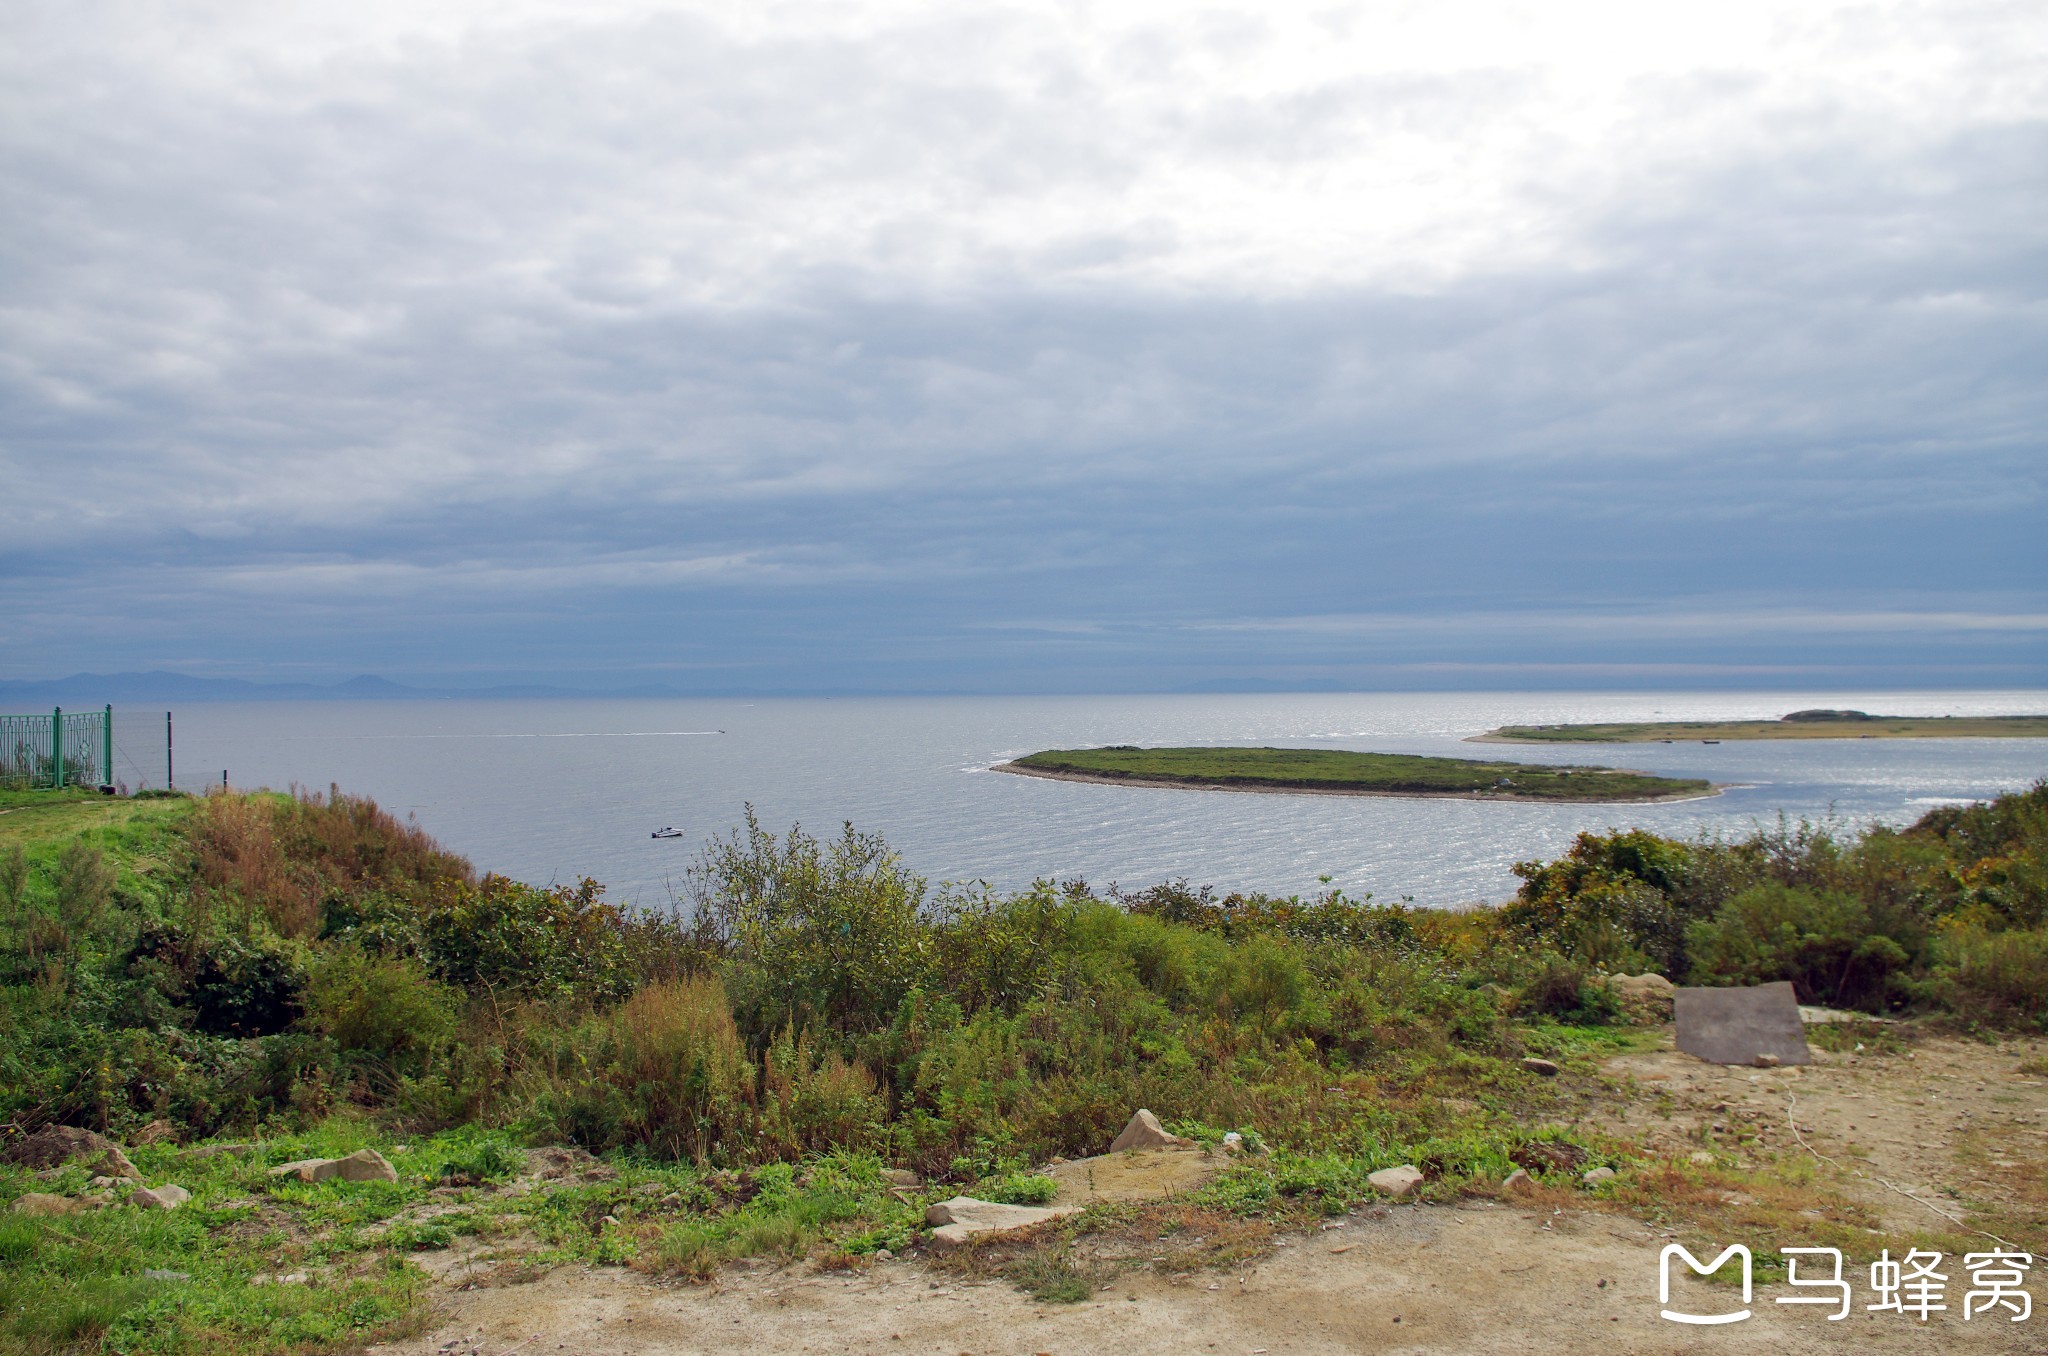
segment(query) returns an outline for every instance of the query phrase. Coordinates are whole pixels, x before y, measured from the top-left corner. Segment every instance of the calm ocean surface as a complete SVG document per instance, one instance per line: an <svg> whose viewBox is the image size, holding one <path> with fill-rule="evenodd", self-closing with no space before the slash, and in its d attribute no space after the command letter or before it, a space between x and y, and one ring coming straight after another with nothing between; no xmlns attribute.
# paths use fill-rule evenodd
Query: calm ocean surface
<svg viewBox="0 0 2048 1356"><path fill-rule="evenodd" d="M1171 879L1279 893L1314 891L1325 874L1350 892L1438 905L1504 898L1513 891L1512 862L1561 852L1577 832L1639 825L1661 833L1740 832L1779 815L1904 824L1937 803L2021 788L2048 774L2048 740L1861 740L1561 747L1463 744L1463 738L1505 723L1765 716L1811 706L1853 707L1896 715L2048 712L2048 691L1736 694L1429 694L222 703L194 703L176 708L178 784L195 789L226 770L236 787L339 786L374 797L480 865L539 884L595 876L622 902L666 903L705 839L733 828L751 801L765 826L835 834L842 819L882 835L931 882L982 879L1007 890L1044 876L1134 887ZM1043 748L1107 744L1286 745L1627 766L1733 784L1721 797L1664 805L1566 806L1246 794L1079 785L987 772L989 764ZM131 784L163 782L162 713L118 710L116 774ZM682 840L650 839L665 824L684 830Z"/></svg>

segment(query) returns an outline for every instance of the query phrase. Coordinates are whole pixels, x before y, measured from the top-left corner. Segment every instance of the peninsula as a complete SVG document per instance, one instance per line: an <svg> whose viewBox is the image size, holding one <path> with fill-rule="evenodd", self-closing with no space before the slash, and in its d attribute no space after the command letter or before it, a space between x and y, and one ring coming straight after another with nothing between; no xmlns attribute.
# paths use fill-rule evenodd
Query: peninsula
<svg viewBox="0 0 2048 1356"><path fill-rule="evenodd" d="M1547 765L1321 749L1275 748L1145 748L1126 746L1044 751L994 766L997 771L1062 780L1127 785L1259 792L1577 802L1652 801L1697 798L1717 793L1707 780L1660 777L1632 770L1580 765Z"/></svg>
<svg viewBox="0 0 2048 1356"><path fill-rule="evenodd" d="M1873 715L1857 710L1816 709L1793 712L1775 720L1639 722L1506 726L1469 738L1466 742L1531 743L1601 743L1745 740L1887 738L2048 738L2048 715L1972 717L1914 717Z"/></svg>

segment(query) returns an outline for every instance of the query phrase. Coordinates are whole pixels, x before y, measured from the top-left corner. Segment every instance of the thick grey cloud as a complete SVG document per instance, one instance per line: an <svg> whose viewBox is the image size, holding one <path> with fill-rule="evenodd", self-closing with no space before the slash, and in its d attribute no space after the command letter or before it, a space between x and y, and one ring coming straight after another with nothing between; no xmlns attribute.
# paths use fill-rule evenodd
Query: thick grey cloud
<svg viewBox="0 0 2048 1356"><path fill-rule="evenodd" d="M6 674L163 665L250 675L725 676L738 686L1129 687L1277 674L1337 683L1446 675L1811 672L1869 680L2038 681L2048 654L2042 496L2048 125L2038 71L2048 27L2024 5L1601 7L1094 12L1080 7L464 5L385 7L26 5L0 70L0 638Z"/></svg>

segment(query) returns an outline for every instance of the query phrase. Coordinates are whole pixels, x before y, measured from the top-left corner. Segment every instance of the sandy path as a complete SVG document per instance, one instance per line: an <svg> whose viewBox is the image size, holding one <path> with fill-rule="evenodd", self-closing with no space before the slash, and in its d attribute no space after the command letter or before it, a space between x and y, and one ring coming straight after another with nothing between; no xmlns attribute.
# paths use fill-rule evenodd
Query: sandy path
<svg viewBox="0 0 2048 1356"><path fill-rule="evenodd" d="M1837 1323L1821 1308L1777 1305L1785 1286L1759 1282L1748 1320L1722 1327L1685 1327L1660 1318L1657 1265L1668 1233L1625 1215L1471 1202L1449 1207L1401 1207L1356 1213L1241 1270L1167 1275L1136 1271L1081 1305L1040 1304L1005 1282L972 1283L903 1259L849 1274L816 1274L806 1267L733 1269L715 1286L666 1285L629 1270L564 1268L527 1283L444 1291L442 1324L428 1336L371 1350L389 1356L495 1356L563 1352L607 1356L685 1356L690 1353L918 1353L922 1356L1065 1356L1116 1350L1240 1353L1599 1353L2048 1352L2048 1263L2038 1264L2028 1284L2043 1308L2018 1325L1997 1316L1960 1317L1967 1275L1951 1256L1950 1311L1929 1321L1867 1311L1867 1275L1852 1267L1856 1309ZM1877 1183L1881 1177L1949 1214L1969 1200L2048 1179L2048 1080L2028 1073L2048 1051L2048 1040L2003 1042L1923 1041L1910 1053L1827 1055L1805 1070L1716 1068L1664 1049L1609 1060L1613 1089L1588 1105L1586 1119L1674 1152L1708 1148L1740 1164L1799 1149L1785 1125L1788 1102L1807 1142L1857 1173L1849 1182L1893 1235L1938 1223L1924 1206ZM1734 1287L1708 1286L1679 1270L1673 1306L1706 1314L1735 1307ZM451 1282L489 1269L464 1270L447 1254L429 1262ZM2048 1238L2017 1240L2039 1254Z"/></svg>
<svg viewBox="0 0 2048 1356"><path fill-rule="evenodd" d="M1712 1066L1668 1050L1611 1059L1608 1071L1633 1079L1634 1091L1603 1120L1652 1148L1673 1152L1707 1147L1751 1163L1764 1151L1805 1152L1799 1140L1849 1173L1848 1190L1881 1216L1888 1231L1942 1226L1940 1215L1958 1217L1964 1201L1998 1197L2018 1179L2048 1175L2048 1078L2020 1071L2024 1061L2040 1059L2048 1042L1985 1043L1946 1039L1923 1042L1909 1052L1838 1055L1815 1048L1813 1065L1766 1070ZM2048 1238L2013 1240L2037 1252L2048 1252Z"/></svg>
<svg viewBox="0 0 2048 1356"><path fill-rule="evenodd" d="M1086 1304L1040 1305L1005 1283L963 1284L908 1262L882 1264L858 1276L810 1275L794 1269L733 1276L721 1287L662 1286L630 1271L563 1269L531 1284L469 1292L456 1298L450 1324L420 1340L371 1349L378 1353L574 1352L598 1356L663 1356L740 1351L772 1353L1081 1354L1115 1349L1234 1353L1584 1353L1591 1343L1605 1352L1798 1353L1852 1350L1994 1352L2048 1350L2048 1316L2017 1324L1947 1315L1930 1322L1861 1312L1832 1323L1821 1310L1774 1305L1775 1287L1759 1286L1749 1320L1720 1328L1685 1328L1659 1317L1657 1263L1663 1237L1641 1223L1596 1213L1549 1216L1498 1205L1401 1209L1285 1246L1253 1269L1174 1278L1134 1274ZM1674 1288L1674 1303L1718 1313L1733 1303L1733 1291L1688 1280Z"/></svg>

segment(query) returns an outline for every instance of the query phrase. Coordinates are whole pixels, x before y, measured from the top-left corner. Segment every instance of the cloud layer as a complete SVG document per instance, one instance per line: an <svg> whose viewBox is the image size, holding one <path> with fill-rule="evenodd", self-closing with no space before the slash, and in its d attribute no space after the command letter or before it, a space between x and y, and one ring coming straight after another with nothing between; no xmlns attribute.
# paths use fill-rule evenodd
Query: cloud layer
<svg viewBox="0 0 2048 1356"><path fill-rule="evenodd" d="M758 687L1148 687L1242 678L1398 685L1404 674L1774 670L1883 681L2036 682L2048 671L2042 492L2048 205L2048 23L2025 4L1307 7L829 6L110 4L27 5L0 76L0 664L7 676L159 665L252 676L658 678Z"/></svg>

